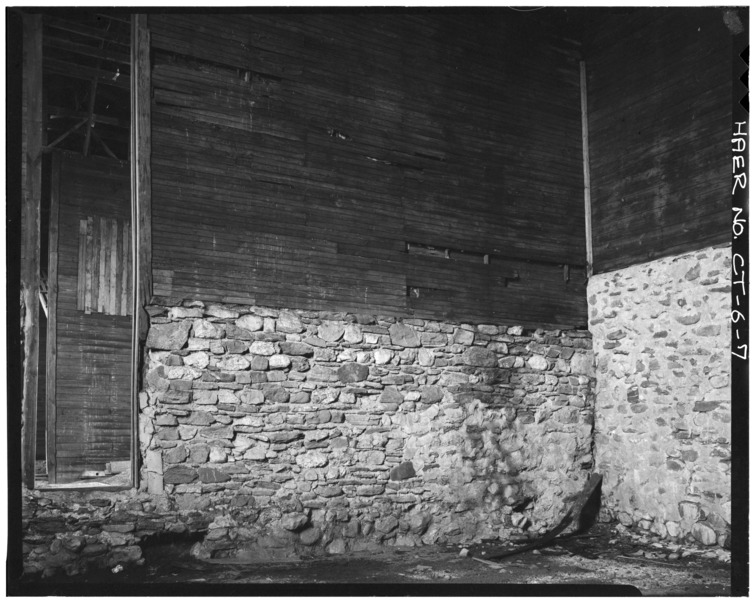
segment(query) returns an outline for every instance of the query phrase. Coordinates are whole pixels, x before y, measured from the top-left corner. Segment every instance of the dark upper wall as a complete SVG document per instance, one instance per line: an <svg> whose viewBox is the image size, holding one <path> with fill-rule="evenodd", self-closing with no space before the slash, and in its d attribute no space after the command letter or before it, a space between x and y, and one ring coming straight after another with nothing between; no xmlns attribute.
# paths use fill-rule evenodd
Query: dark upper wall
<svg viewBox="0 0 753 600"><path fill-rule="evenodd" d="M689 8L675 9L619 9L620 15L603 12L588 30L586 52L588 75L589 138L592 191L592 219L595 272L604 272L660 257L730 241L731 160L729 139L732 134L732 64L731 35L723 23L722 10ZM589 16L593 19L599 14L596 8Z"/></svg>
<svg viewBox="0 0 753 600"><path fill-rule="evenodd" d="M457 14L362 14L149 15L153 65L152 78L153 264L156 295L304 308L503 322L584 325L586 317L583 268L585 256L577 47L571 42L553 39L541 30L536 16L504 10Z"/></svg>

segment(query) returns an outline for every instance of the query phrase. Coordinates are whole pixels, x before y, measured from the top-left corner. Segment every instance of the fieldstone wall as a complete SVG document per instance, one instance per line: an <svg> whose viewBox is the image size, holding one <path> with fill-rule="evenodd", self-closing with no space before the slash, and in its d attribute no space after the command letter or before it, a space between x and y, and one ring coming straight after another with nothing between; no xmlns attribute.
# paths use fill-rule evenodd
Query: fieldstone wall
<svg viewBox="0 0 753 600"><path fill-rule="evenodd" d="M595 450L597 471L604 473L603 498L606 507L624 525L648 530L669 539L712 545L726 545L729 538L730 504L730 248L714 248L656 261L593 277L588 286L590 319L597 369Z"/></svg>
<svg viewBox="0 0 753 600"><path fill-rule="evenodd" d="M592 467L592 356L590 334L582 331L525 331L520 327L477 326L410 319L403 320L339 313L297 312L195 302L174 307L150 306L151 324L148 339L140 422L143 491L168 498L174 511L216 511L205 540L194 549L198 556L235 556L262 560L321 552L340 553L379 544L412 545L506 538L527 529L543 531L562 517L567 497L581 489Z"/></svg>
<svg viewBox="0 0 753 600"><path fill-rule="evenodd" d="M24 491L22 518L23 536L22 548L25 573L50 576L59 571L72 575L84 572L91 568L109 568L120 569L129 564L143 564L141 542L156 535L179 535L188 532L205 532L212 519L212 511L172 511L169 500L164 496L153 496L133 490L115 492L93 491L31 491Z"/></svg>
<svg viewBox="0 0 753 600"><path fill-rule="evenodd" d="M593 465L593 355L588 331L524 331L522 327L459 324L347 314L300 312L194 302L179 306L152 306L140 399L139 442L142 458L140 488L118 492L88 491L24 491L24 562L27 573L81 572L91 567L118 569L143 562L140 544L156 535L198 534L202 539L192 550L197 557L233 556L246 561L266 561L369 549L378 544L407 546L499 539L547 529L562 517L571 496L581 489Z"/></svg>

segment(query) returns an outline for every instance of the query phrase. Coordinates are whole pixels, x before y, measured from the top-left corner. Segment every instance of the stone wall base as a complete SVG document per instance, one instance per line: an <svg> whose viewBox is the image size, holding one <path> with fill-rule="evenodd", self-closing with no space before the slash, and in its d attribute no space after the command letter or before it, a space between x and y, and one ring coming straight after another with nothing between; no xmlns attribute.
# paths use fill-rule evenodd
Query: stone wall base
<svg viewBox="0 0 753 600"><path fill-rule="evenodd" d="M207 532L193 553L200 558L233 557L249 561L344 553L385 545L410 546L506 539L524 532L543 532L563 517L568 497L580 491L593 467L593 357L589 332L470 324L191 302L175 306L152 306L140 398L139 441L142 463L138 493L82 495L35 493L29 500L25 554L30 571L59 567L74 571L91 562L104 566L141 559L138 543L158 531Z"/></svg>

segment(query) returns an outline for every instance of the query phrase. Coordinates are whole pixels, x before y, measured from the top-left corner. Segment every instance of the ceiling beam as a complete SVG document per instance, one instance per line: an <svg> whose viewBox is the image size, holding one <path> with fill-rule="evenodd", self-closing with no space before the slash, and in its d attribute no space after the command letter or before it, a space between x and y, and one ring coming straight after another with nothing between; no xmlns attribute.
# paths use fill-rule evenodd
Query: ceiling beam
<svg viewBox="0 0 753 600"><path fill-rule="evenodd" d="M56 29L99 40L103 40L120 45L127 52L130 48L130 42L128 34L117 34L107 30L89 26L76 22L46 16L44 22L46 26Z"/></svg>
<svg viewBox="0 0 753 600"><path fill-rule="evenodd" d="M96 77L100 84L105 84L122 89L129 90L130 88L129 74L119 73L111 69L105 70L69 63L61 60L45 57L44 60L44 70L48 72L79 79L90 81Z"/></svg>
<svg viewBox="0 0 753 600"><path fill-rule="evenodd" d="M80 111L73 110L58 106L48 106L49 118L61 118L84 119L88 119L88 114ZM129 121L117 118L97 114L93 114L92 119L94 123L98 123L129 129L130 125Z"/></svg>
<svg viewBox="0 0 753 600"><path fill-rule="evenodd" d="M78 43L67 40L51 35L46 35L44 41L44 46L48 48L53 48L59 50L63 50L80 55L99 59L100 60L107 61L130 67L130 58L127 53L115 50L96 47Z"/></svg>

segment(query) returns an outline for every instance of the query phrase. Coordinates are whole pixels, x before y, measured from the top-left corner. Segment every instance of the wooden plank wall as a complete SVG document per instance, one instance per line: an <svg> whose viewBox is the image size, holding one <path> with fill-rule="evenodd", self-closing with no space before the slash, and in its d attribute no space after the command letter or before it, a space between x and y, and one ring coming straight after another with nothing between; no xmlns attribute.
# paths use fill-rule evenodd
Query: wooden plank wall
<svg viewBox="0 0 753 600"><path fill-rule="evenodd" d="M587 56L593 234L595 272L604 272L657 258L730 241L731 160L729 139L732 134L731 35L722 22L722 10L693 8L671 9L621 9L622 15L600 18L600 27L592 29L586 51Z"/></svg>
<svg viewBox="0 0 753 600"><path fill-rule="evenodd" d="M79 242L80 222L90 218L104 224L114 219L126 224L130 222L130 166L108 159L61 154L59 222L57 322L56 437L56 459L58 482L75 480L82 471L104 469L105 463L114 460L128 460L130 455L131 417L130 394L131 317L93 311L89 314L77 307L79 276Z"/></svg>
<svg viewBox="0 0 753 600"><path fill-rule="evenodd" d="M585 255L580 126L578 46L543 33L532 15L502 9L462 13L276 14L149 14L152 43L152 183L154 293L158 296L464 320L574 326L586 323L584 276ZM441 249L439 258L408 253L408 244ZM572 266L566 279L564 264Z"/></svg>

